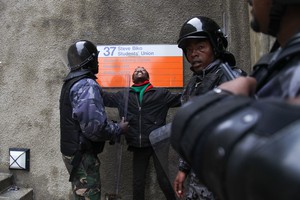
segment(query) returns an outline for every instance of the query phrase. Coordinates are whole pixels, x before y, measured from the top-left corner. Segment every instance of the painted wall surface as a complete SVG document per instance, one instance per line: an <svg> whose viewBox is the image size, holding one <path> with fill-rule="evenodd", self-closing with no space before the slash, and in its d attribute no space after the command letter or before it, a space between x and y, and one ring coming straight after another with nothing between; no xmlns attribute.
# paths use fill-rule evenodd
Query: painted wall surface
<svg viewBox="0 0 300 200"><path fill-rule="evenodd" d="M34 0L0 0L0 45L0 131L0 172L9 172L14 174L17 185L34 188L34 200L65 200L70 199L71 192L68 180L68 175L62 160L59 145L60 138L59 123L59 97L63 79L69 71L65 65L64 51L77 39L88 39L99 45L116 44L176 44L181 26L189 17L196 15L204 15L212 18L221 25L225 24L229 42L229 50L236 55L237 65L247 71L251 68L250 34L249 27L248 7L246 1L232 0L158 0L148 1L126 0L105 1L101 0L54 0L50 1ZM114 192L116 147L108 144L101 156L102 196ZM9 160L8 149L11 147L30 148L31 153L30 172L8 170ZM132 191L131 186L131 155L124 144L123 151L121 189L122 200L130 200ZM157 182L155 172L151 163L149 170L146 191L147 199L164 199ZM187 63L185 63L184 72L184 83L191 76ZM106 109L110 117L117 119L116 110ZM167 117L170 122L176 109L172 109Z"/></svg>

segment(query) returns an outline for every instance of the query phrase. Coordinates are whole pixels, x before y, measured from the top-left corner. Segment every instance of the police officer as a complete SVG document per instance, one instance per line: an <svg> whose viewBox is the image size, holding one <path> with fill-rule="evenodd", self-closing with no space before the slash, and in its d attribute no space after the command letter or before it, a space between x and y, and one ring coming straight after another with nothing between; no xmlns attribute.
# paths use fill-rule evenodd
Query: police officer
<svg viewBox="0 0 300 200"><path fill-rule="evenodd" d="M181 111L176 114L173 124L172 145L192 166L205 183L222 199L236 200L241 199L299 199L300 168L293 158L298 157L296 147L300 141L296 129L298 122L295 126L287 127L299 118L299 107L292 107L281 101L294 101L299 97L300 89L300 0L249 0L252 15L251 26L254 31L277 37L277 46L268 54L262 57L254 67L253 77L240 77L234 80L222 84L212 92L197 98L195 102L184 108L188 113ZM190 119L204 118L209 119L200 124ZM196 141L187 148L183 145L188 141ZM184 127L194 127L193 131ZM258 99L250 98L254 94ZM186 115L185 119L179 117ZM222 109L222 112L215 112Z"/></svg>
<svg viewBox="0 0 300 200"><path fill-rule="evenodd" d="M103 101L100 93L101 89L96 80L96 75L98 72L98 52L96 47L92 42L85 40L81 40L71 45L68 50L68 59L70 71L65 79L62 88L60 99L60 111L61 151L67 169L70 174L70 180L72 183L72 188L76 199L81 199L100 200L101 194L100 171L99 173L100 163L97 154L101 153L104 147L105 141L110 139L126 131L128 123L123 120L118 124L108 121L103 104Z"/></svg>
<svg viewBox="0 0 300 200"><path fill-rule="evenodd" d="M213 20L207 17L201 16L197 16L189 19L184 23L180 31L178 43L178 47L182 49L186 58L191 65L190 70L194 73L184 90L182 98L182 103L184 103L194 96L203 94L211 90L224 82L231 80L231 77L225 74L221 65L224 63L228 64L229 70L236 76L245 75L245 72L235 67L235 58L230 52L226 51L228 44L227 40L219 25ZM179 170L173 184L174 189L178 197L181 198L185 196L186 199L191 200L214 199L213 195L201 182L195 174L187 162L180 158L179 165ZM190 175L190 180L187 191L185 194L184 183L188 175Z"/></svg>

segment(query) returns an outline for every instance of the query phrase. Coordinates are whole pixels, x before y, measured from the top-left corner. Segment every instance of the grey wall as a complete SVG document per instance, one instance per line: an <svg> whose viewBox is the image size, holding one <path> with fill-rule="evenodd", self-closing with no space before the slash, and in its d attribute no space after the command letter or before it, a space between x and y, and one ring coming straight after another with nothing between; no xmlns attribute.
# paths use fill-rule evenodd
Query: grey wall
<svg viewBox="0 0 300 200"><path fill-rule="evenodd" d="M194 15L203 15L213 18L222 26L224 15L227 20L227 30L229 37L230 49L236 56L238 65L247 71L250 69L250 40L248 22L248 7L245 1L233 0L158 0L148 1L126 0L105 1L101 0L54 0L50 1L34 0L0 0L0 39L1 43L0 54L0 138L0 172L8 172L9 155L7 150L11 147L31 148L31 168L29 172L19 171L9 171L15 175L17 184L21 186L34 188L35 200L69 199L70 191L70 185L68 181L68 175L62 161L59 146L59 116L58 101L62 84L62 80L67 73L67 69L62 62L61 52L77 39L87 39L99 44L175 44L178 38L179 30L186 19ZM114 178L115 146L107 145L104 153L100 155L102 162L101 172L103 189L102 194L114 192ZM126 146L124 146L121 195L124 200L131 199L131 154L126 151ZM154 171L151 165L146 191L149 199L164 199L157 185ZM186 66L185 71L185 81L189 78L190 74ZM169 121L176 110L172 110L168 116ZM114 111L108 110L111 116L114 116Z"/></svg>

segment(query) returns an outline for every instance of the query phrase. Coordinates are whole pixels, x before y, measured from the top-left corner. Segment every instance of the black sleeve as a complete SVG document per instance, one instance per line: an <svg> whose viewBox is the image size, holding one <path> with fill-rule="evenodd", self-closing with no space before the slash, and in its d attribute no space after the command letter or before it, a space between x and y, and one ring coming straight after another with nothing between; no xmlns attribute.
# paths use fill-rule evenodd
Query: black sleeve
<svg viewBox="0 0 300 200"><path fill-rule="evenodd" d="M165 96L165 100L169 106L170 107L177 107L181 106L181 101L182 93L171 93L169 90L165 89L164 90Z"/></svg>
<svg viewBox="0 0 300 200"><path fill-rule="evenodd" d="M123 95L121 91L115 93L111 92L107 92L103 90L102 89L101 93L103 100L104 106L108 107L112 107L117 108L119 107L121 101L122 102L123 100Z"/></svg>

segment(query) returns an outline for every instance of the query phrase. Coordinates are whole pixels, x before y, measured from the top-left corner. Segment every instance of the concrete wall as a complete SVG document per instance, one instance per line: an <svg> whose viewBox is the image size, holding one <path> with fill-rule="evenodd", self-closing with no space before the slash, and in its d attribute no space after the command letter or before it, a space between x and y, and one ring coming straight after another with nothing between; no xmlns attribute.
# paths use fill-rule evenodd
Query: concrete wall
<svg viewBox="0 0 300 200"><path fill-rule="evenodd" d="M249 72L251 65L250 36L248 22L248 7L245 1L233 0L158 0L148 1L126 0L105 1L101 0L54 0L50 1L34 0L0 0L0 19L1 23L0 32L0 92L0 171L8 172L9 159L8 148L13 147L31 148L31 168L29 172L19 171L9 171L15 175L17 184L23 187L30 187L34 189L35 199L60 200L70 199L70 185L68 181L68 175L62 161L59 146L59 116L58 101L62 84L62 80L68 72L62 61L61 51L66 50L71 43L79 39L88 39L97 44L175 44L178 38L179 30L186 19L194 15L203 15L213 18L222 26L224 15L227 20L226 27L229 37L229 49L236 55L238 66ZM100 155L102 162L101 172L103 189L102 194L114 192L115 146L107 145L103 154ZM121 195L123 200L131 199L131 154L126 151L126 146L124 146ZM146 191L149 199L165 199L157 186L155 174L151 165ZM184 72L186 81L191 74L186 66ZM169 121L176 110L172 109L168 118ZM114 110L108 110L110 115L114 116Z"/></svg>

